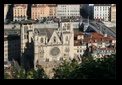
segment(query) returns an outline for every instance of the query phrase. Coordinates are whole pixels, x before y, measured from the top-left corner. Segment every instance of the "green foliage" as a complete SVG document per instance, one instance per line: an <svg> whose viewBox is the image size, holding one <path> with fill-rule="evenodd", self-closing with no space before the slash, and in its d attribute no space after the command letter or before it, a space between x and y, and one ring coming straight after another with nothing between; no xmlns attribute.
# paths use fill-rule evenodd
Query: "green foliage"
<svg viewBox="0 0 122 85"><path fill-rule="evenodd" d="M8 73L4 72L4 79L11 79L10 75Z"/></svg>
<svg viewBox="0 0 122 85"><path fill-rule="evenodd" d="M79 68L79 64L75 62L72 62L72 63L64 61L60 66L54 69L53 68L54 74L54 79L71 79L70 74L71 72L78 68Z"/></svg>
<svg viewBox="0 0 122 85"><path fill-rule="evenodd" d="M54 75L53 79L115 79L116 77L116 53L115 55L107 56L104 57L100 59L94 60L92 57L92 56L83 57L83 62L79 64L76 61L68 62L65 61L61 63L62 64L57 67L53 69ZM26 71L22 68L20 68L19 72L16 68L11 72L13 72L12 76L13 74L13 79L49 79L47 75L45 73L43 68L39 65L37 67L38 69L36 70L32 69L28 71ZM4 77L5 79L9 79L11 78L9 74L5 72L4 73Z"/></svg>
<svg viewBox="0 0 122 85"><path fill-rule="evenodd" d="M43 20L44 23L46 21L46 17L44 17Z"/></svg>
<svg viewBox="0 0 122 85"><path fill-rule="evenodd" d="M80 64L72 62L72 63L65 62L60 66L58 68L54 69L54 79L115 79L116 75L115 77L116 73L116 55L112 55L110 56L106 56L100 59L94 60L93 59L91 56L85 57L84 56L84 61Z"/></svg>
<svg viewBox="0 0 122 85"><path fill-rule="evenodd" d="M13 76L14 79L49 79L47 75L45 74L44 69L40 66L39 65L37 71L33 69L32 69L28 71L24 70L26 69L20 68L19 70L18 72L15 68Z"/></svg>

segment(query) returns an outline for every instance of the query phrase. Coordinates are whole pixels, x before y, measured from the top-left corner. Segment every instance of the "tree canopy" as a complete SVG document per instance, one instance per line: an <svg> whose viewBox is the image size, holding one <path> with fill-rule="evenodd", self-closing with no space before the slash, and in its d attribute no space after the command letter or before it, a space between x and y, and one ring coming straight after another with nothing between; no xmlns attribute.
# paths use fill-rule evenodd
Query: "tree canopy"
<svg viewBox="0 0 122 85"><path fill-rule="evenodd" d="M69 62L65 62L67 61L62 62L59 66L53 69L54 75L52 79L115 79L116 77L116 53L115 55L105 56L102 58L94 60L92 57L93 56L84 57L82 58L83 60L82 64L81 62L80 64L75 61ZM27 71L22 68L18 71L15 69L13 75L12 73L13 77L12 78L15 79L49 79L49 78L45 73L44 69L39 65L38 64L37 70L32 69L28 71ZM8 73L4 72L4 79L11 79Z"/></svg>
<svg viewBox="0 0 122 85"><path fill-rule="evenodd" d="M70 63L66 62L62 63L62 65L61 65L55 69L54 70L54 79L115 79L116 77L116 55L112 55L110 56L106 56L100 59L94 60L90 56L85 58L84 57L84 62L83 62L80 64L74 62Z"/></svg>
<svg viewBox="0 0 122 85"><path fill-rule="evenodd" d="M40 66L39 65L37 70L32 69L27 71L25 69L21 68L20 68L18 72L17 69L14 69L13 75L13 79L48 79L48 77L45 73L43 68ZM5 72L4 73L4 79L7 79L11 77Z"/></svg>

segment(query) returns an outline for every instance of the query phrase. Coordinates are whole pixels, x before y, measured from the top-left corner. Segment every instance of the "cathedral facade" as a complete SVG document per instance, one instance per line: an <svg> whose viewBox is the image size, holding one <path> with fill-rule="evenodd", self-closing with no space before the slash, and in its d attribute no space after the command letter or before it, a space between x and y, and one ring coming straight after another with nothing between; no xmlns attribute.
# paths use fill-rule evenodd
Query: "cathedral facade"
<svg viewBox="0 0 122 85"><path fill-rule="evenodd" d="M33 67L36 69L37 64L41 65L41 64L46 62L50 62L57 61L55 62L66 60L72 60L74 57L74 51L73 53L74 47L74 34L73 27L71 22L63 22L60 27L56 29L52 28L34 28L32 23L25 23L21 24L21 65L26 68L27 68L33 64Z"/></svg>

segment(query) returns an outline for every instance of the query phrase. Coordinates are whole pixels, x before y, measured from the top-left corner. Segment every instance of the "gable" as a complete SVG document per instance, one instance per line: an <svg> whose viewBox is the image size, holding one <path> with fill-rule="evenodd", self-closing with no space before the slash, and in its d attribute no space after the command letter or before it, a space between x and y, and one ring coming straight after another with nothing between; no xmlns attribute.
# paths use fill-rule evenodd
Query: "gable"
<svg viewBox="0 0 122 85"><path fill-rule="evenodd" d="M49 41L48 45L51 45L62 44L60 39L56 32L57 31L54 31Z"/></svg>

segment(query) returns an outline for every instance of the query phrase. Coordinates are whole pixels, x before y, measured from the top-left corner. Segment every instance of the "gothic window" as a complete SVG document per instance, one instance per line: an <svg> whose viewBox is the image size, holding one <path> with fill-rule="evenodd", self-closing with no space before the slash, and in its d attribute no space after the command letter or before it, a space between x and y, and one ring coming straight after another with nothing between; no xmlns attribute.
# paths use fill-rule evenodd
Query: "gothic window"
<svg viewBox="0 0 122 85"><path fill-rule="evenodd" d="M69 48L65 48L65 52L69 52Z"/></svg>
<svg viewBox="0 0 122 85"><path fill-rule="evenodd" d="M64 24L64 27L66 27L66 24Z"/></svg>
<svg viewBox="0 0 122 85"><path fill-rule="evenodd" d="M24 26L24 33L27 33L28 29L28 26Z"/></svg>
<svg viewBox="0 0 122 85"><path fill-rule="evenodd" d="M79 53L79 50L77 50L77 53Z"/></svg>
<svg viewBox="0 0 122 85"><path fill-rule="evenodd" d="M43 38L41 38L41 43L43 43Z"/></svg>
<svg viewBox="0 0 122 85"><path fill-rule="evenodd" d="M54 35L54 44L56 41L56 37Z"/></svg>
<svg viewBox="0 0 122 85"><path fill-rule="evenodd" d="M39 65L39 62L38 59L36 64Z"/></svg>
<svg viewBox="0 0 122 85"><path fill-rule="evenodd" d="M63 57L62 58L61 56L60 61L63 61Z"/></svg>
<svg viewBox="0 0 122 85"><path fill-rule="evenodd" d="M67 30L70 30L70 24L67 25Z"/></svg>
<svg viewBox="0 0 122 85"><path fill-rule="evenodd" d="M24 39L27 39L27 35L24 35Z"/></svg>
<svg viewBox="0 0 122 85"><path fill-rule="evenodd" d="M68 41L68 36L66 36L66 41Z"/></svg>

